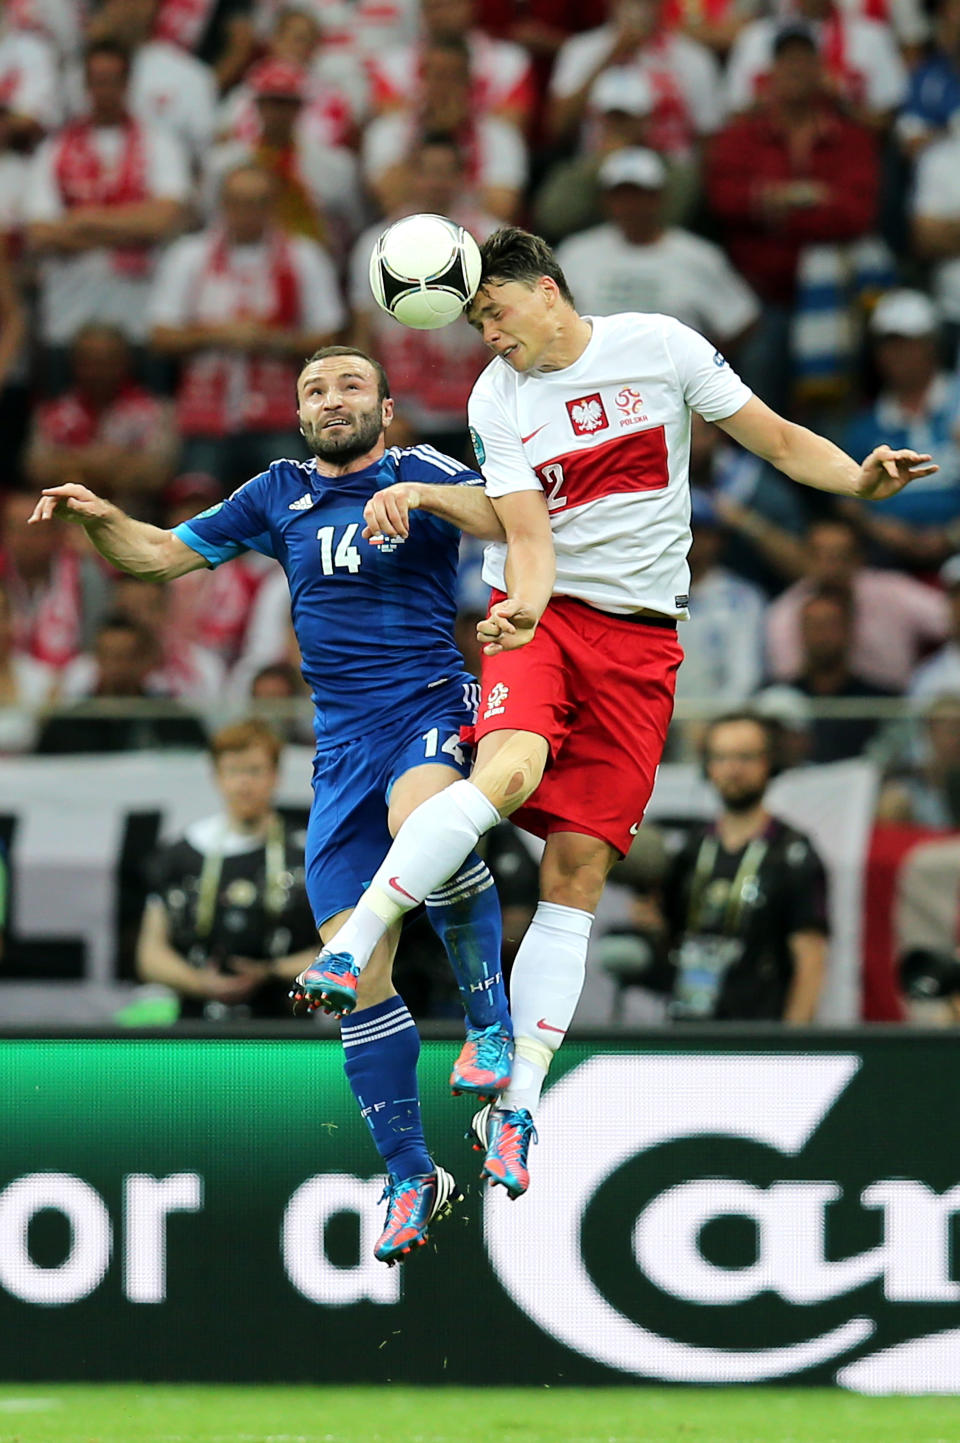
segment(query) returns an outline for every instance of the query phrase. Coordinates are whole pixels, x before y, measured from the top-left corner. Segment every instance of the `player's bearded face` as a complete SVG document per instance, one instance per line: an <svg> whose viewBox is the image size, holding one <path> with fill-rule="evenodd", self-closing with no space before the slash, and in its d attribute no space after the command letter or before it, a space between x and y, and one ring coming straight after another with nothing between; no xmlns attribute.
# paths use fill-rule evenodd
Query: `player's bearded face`
<svg viewBox="0 0 960 1443"><path fill-rule="evenodd" d="M301 415L301 426L305 438L315 455L322 460L344 464L363 456L375 446L383 430L382 407L378 399L363 409L342 410L334 415L321 413L313 416Z"/></svg>

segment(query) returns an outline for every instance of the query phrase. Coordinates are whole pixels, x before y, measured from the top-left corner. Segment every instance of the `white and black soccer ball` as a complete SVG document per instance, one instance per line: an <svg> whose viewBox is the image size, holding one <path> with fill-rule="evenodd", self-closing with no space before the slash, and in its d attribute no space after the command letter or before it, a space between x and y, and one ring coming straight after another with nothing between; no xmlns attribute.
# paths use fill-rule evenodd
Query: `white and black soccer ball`
<svg viewBox="0 0 960 1443"><path fill-rule="evenodd" d="M478 289L482 265L479 248L472 235L463 227L441 215L422 213L400 219L389 226L378 237L370 259L369 276L372 293L378 305L400 322L415 329L434 329L447 325L459 317Z"/></svg>

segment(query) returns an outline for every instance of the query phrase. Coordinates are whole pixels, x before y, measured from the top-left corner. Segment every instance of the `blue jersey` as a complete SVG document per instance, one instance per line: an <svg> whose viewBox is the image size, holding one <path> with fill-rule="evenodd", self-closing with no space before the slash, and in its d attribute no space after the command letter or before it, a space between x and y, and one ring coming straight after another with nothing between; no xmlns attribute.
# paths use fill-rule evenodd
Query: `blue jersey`
<svg viewBox="0 0 960 1443"><path fill-rule="evenodd" d="M362 538L364 505L376 491L395 483L484 484L477 473L426 445L388 450L380 460L361 471L331 478L318 473L312 461L279 460L239 488L230 498L174 529L181 540L215 567L249 549L276 559L285 570L290 588L292 617L305 677L312 688L318 746L350 739L391 725L445 679L464 674L464 665L453 639L459 531L449 523L418 509L410 514L410 537L374 546Z"/></svg>

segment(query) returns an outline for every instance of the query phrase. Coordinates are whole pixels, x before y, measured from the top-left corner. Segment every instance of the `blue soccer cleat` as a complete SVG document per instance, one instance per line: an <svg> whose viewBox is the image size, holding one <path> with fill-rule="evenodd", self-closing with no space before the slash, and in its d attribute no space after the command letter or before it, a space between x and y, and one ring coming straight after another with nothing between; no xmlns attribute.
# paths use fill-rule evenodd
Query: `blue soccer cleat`
<svg viewBox="0 0 960 1443"><path fill-rule="evenodd" d="M339 1017L347 1015L355 1009L357 998L357 986L360 970L350 953L321 951L314 962L297 977L289 993L295 1015L321 1008L329 1014Z"/></svg>
<svg viewBox="0 0 960 1443"><path fill-rule="evenodd" d="M485 1028L468 1028L466 1040L451 1073L450 1086L454 1096L467 1093L485 1100L497 1100L506 1089L510 1081L515 1051L513 1036L502 1023L497 1022Z"/></svg>
<svg viewBox="0 0 960 1443"><path fill-rule="evenodd" d="M434 1220L449 1215L454 1203L462 1201L462 1196L453 1176L440 1166L432 1173L401 1180L390 1178L381 1199L387 1201L387 1216L384 1230L373 1249L376 1259L392 1266L428 1241L428 1228Z"/></svg>
<svg viewBox="0 0 960 1443"><path fill-rule="evenodd" d="M488 1103L475 1114L467 1137L473 1140L474 1150L486 1152L480 1176L487 1179L491 1186L502 1185L514 1201L528 1189L530 1179L527 1162L530 1140L538 1141L531 1114L525 1109L505 1110Z"/></svg>

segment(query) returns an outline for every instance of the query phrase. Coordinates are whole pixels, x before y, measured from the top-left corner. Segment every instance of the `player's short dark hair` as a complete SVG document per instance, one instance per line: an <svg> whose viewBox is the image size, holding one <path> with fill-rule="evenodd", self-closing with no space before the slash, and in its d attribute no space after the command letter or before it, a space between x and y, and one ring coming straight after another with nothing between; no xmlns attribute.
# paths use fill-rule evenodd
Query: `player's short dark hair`
<svg viewBox="0 0 960 1443"><path fill-rule="evenodd" d="M481 245L482 267L480 285L514 281L533 289L540 277L547 276L554 281L564 299L573 306L574 299L566 278L550 246L540 237L516 226L505 226L497 229Z"/></svg>
<svg viewBox="0 0 960 1443"><path fill-rule="evenodd" d="M216 765L226 753L247 750L252 747L261 747L269 754L274 767L278 766L283 749L283 742L273 728L260 718L251 718L246 720L226 725L213 734L209 742L209 751Z"/></svg>
<svg viewBox="0 0 960 1443"><path fill-rule="evenodd" d="M125 76L129 77L131 66L131 57L129 49L118 41L107 37L89 42L84 51L84 69L87 69L92 58L100 54L114 57L121 62Z"/></svg>
<svg viewBox="0 0 960 1443"><path fill-rule="evenodd" d="M329 345L316 351L304 361L297 378L297 398L299 402L299 380L306 368L314 362L331 357L342 356L355 356L369 363L378 377L378 398L381 402L391 396L390 386L386 371L379 361L357 347L341 345Z"/></svg>

